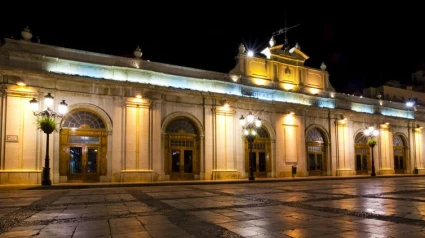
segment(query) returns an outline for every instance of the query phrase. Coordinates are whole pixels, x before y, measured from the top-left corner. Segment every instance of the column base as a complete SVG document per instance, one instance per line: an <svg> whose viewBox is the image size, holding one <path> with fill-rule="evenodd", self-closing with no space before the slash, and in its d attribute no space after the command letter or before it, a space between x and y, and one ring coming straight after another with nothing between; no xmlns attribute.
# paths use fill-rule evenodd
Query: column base
<svg viewBox="0 0 425 238"><path fill-rule="evenodd" d="M213 170L212 173L212 179L215 180L219 180L234 179L238 179L240 178L239 173L237 170Z"/></svg>
<svg viewBox="0 0 425 238"><path fill-rule="evenodd" d="M336 174L338 176L349 176L354 175L353 170L351 169L337 169Z"/></svg>
<svg viewBox="0 0 425 238"><path fill-rule="evenodd" d="M380 169L379 172L380 175L384 175L395 174L395 171L393 169L389 168L387 169Z"/></svg>

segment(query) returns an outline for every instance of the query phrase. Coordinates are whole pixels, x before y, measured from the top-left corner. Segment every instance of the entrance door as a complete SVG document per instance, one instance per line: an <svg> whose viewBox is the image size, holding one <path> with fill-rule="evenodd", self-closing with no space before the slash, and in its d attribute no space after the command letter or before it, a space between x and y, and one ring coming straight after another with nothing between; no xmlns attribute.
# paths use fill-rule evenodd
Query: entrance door
<svg viewBox="0 0 425 238"><path fill-rule="evenodd" d="M370 167L369 152L369 146L365 145L356 145L355 150L355 159L356 173L358 175L367 175Z"/></svg>
<svg viewBox="0 0 425 238"><path fill-rule="evenodd" d="M356 154L356 173L359 174L368 174L368 164L367 155Z"/></svg>
<svg viewBox="0 0 425 238"><path fill-rule="evenodd" d="M270 144L269 140L260 138L252 144L252 154L249 149L249 144L250 143L246 142L245 148L247 152L245 159L245 170L249 176L250 171L249 170L251 166L253 167L254 177L262 178L266 178L271 169L269 164ZM250 165L251 157L253 165Z"/></svg>
<svg viewBox="0 0 425 238"><path fill-rule="evenodd" d="M407 166L405 165L407 164L406 161L405 145L404 141L400 135L395 135L397 136L394 136L393 144L394 154L394 169L396 174L404 174L406 171Z"/></svg>
<svg viewBox="0 0 425 238"><path fill-rule="evenodd" d="M256 177L263 178L267 177L266 155L266 152L264 152L256 151L251 154L253 160L254 176Z"/></svg>
<svg viewBox="0 0 425 238"><path fill-rule="evenodd" d="M172 149L171 152L171 179L174 180L193 180L194 178L193 167L194 167L193 162L194 162L193 155L193 150L189 149Z"/></svg>
<svg viewBox="0 0 425 238"><path fill-rule="evenodd" d="M72 181L81 182L99 182L98 165L98 152L99 148L98 146L76 145L71 145L69 151L70 149L69 157L70 155L69 162L70 162L69 167L69 171L68 180Z"/></svg>
<svg viewBox="0 0 425 238"><path fill-rule="evenodd" d="M324 167L323 164L323 154L321 153L309 153L309 176L322 176L323 174Z"/></svg>
<svg viewBox="0 0 425 238"><path fill-rule="evenodd" d="M402 155L394 155L394 165L395 173L398 174L403 174L405 170L405 165L404 156Z"/></svg>

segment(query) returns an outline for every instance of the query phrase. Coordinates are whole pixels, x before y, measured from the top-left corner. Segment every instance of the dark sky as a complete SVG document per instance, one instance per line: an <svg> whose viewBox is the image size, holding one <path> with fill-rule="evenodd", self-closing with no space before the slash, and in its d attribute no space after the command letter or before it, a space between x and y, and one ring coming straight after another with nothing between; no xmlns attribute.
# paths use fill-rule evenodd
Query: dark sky
<svg viewBox="0 0 425 238"><path fill-rule="evenodd" d="M142 59L221 72L229 72L234 66L239 44L243 42L249 48L254 48L258 53L267 45L272 33L284 27L286 14L286 26L300 25L288 31L288 37L291 47L298 41L302 51L310 57L305 64L318 69L322 60L327 64L331 82L338 92L353 93L365 87L377 86L388 80L398 80L404 83L409 83L412 73L420 68L425 61L425 37L423 33L425 26L420 6L410 5L408 9L396 5L372 6L362 3L351 4L344 2L340 5L325 6L321 5L312 6L305 2L299 1L291 5L280 2L276 5L271 1L253 3L243 2L231 5L215 5L204 2L198 5L160 2L148 5L130 3L122 6L116 3L109 5L105 2L91 5L82 2L63 2L61 7L33 5L26 5L22 8L11 6L15 10L5 11L0 14L0 37L20 39L20 32L27 24L35 37L40 37L41 43L122 56L130 56L138 44L143 52ZM277 44L283 43L284 35L276 37Z"/></svg>

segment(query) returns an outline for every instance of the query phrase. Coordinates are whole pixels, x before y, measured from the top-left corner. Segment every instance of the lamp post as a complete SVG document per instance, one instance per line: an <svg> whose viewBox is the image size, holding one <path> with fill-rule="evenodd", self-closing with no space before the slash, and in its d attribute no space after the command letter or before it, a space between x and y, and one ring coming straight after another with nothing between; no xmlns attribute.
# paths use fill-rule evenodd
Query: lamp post
<svg viewBox="0 0 425 238"><path fill-rule="evenodd" d="M250 111L246 119L242 114L240 120L241 127L242 125L244 135L247 140L249 144L249 180L255 180L254 173L254 163L253 159L252 152L253 143L257 134L257 129L261 127L261 121L259 117L255 118L254 117Z"/></svg>
<svg viewBox="0 0 425 238"><path fill-rule="evenodd" d="M54 98L49 92L44 98L44 103L46 108L39 112L39 104L36 98L33 98L30 102L31 108L33 112L34 116L37 116L37 124L42 131L46 134L46 147L45 164L43 168L42 175L42 185L46 185L50 186L51 184L50 176L49 159L49 136L56 128L56 118L62 118L67 111L67 105L63 99L58 108L58 114L49 108L53 106Z"/></svg>
<svg viewBox="0 0 425 238"><path fill-rule="evenodd" d="M375 170L374 157L373 149L376 144L377 143L376 138L379 134L379 130L372 126L370 126L364 130L364 135L368 137L369 138L367 142L367 143L370 147L372 151L372 167L371 176L376 176Z"/></svg>

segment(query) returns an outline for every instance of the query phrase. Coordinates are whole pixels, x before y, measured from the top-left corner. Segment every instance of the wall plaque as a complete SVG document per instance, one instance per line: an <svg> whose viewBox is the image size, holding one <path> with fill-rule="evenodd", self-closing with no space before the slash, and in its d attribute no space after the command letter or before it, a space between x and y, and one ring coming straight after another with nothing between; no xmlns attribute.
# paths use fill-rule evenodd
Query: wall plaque
<svg viewBox="0 0 425 238"><path fill-rule="evenodd" d="M7 135L6 138L6 142L18 142L18 135Z"/></svg>

